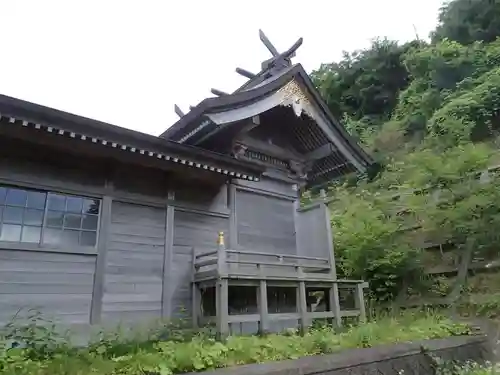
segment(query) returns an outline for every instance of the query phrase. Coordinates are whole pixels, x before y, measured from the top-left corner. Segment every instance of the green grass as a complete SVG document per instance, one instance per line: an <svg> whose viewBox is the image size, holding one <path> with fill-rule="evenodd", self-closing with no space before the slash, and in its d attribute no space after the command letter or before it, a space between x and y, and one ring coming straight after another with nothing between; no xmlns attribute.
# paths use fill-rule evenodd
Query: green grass
<svg viewBox="0 0 500 375"><path fill-rule="evenodd" d="M498 365L494 365L490 363L480 364L472 362L462 364L444 363L439 364L436 368L436 375L488 375L497 374L500 369Z"/></svg>
<svg viewBox="0 0 500 375"><path fill-rule="evenodd" d="M199 333L188 338L179 336L167 341L154 339L144 342L137 342L132 339L121 339L117 336L101 340L84 349L74 349L52 338L47 339L50 345L44 345L43 335L49 335L48 331L30 342L28 348L0 349L0 375L8 375L105 375L133 375L158 374L163 375L206 370L237 365L298 358L304 356L332 353L351 348L363 348L379 345L468 334L469 330L466 325L454 323L443 316L405 313L396 317L385 316L362 325L350 327L338 332L326 327L312 329L303 336L290 332L280 335L230 337L224 342L217 342L212 337Z"/></svg>

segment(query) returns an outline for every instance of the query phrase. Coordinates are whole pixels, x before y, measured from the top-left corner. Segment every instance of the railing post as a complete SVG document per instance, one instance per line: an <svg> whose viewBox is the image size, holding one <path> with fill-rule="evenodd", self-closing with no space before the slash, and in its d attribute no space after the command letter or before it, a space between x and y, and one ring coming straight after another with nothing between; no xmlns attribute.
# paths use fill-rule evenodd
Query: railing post
<svg viewBox="0 0 500 375"><path fill-rule="evenodd" d="M259 305L260 320L259 331L262 334L266 333L269 329L268 324L269 319L268 310L267 284L266 280L260 280L259 289L259 297L258 301Z"/></svg>
<svg viewBox="0 0 500 375"><path fill-rule="evenodd" d="M227 273L227 261L226 263L227 258L226 247L225 249L224 233L219 231L217 245L218 245L217 260L217 268L219 276L222 275L226 275Z"/></svg>
<svg viewBox="0 0 500 375"><path fill-rule="evenodd" d="M327 197L325 189L321 189L320 194L321 199L320 206L324 216L325 230L324 228L327 238L327 244L328 248L327 249L329 258L330 270L330 274L335 281L337 279L336 266L334 244L333 235L330 220L330 212L327 203Z"/></svg>
<svg viewBox="0 0 500 375"><path fill-rule="evenodd" d="M229 332L228 290L229 284L228 286L227 271L226 254L224 240L224 233L219 231L218 240L218 260L217 264L218 272L218 279L216 285L216 313L217 329L219 338L223 339L228 336Z"/></svg>
<svg viewBox="0 0 500 375"><path fill-rule="evenodd" d="M199 320L201 313L201 293L197 284L196 279L196 265L195 267L196 259L196 252L195 248L192 248L192 325L194 329L198 328L199 324Z"/></svg>
<svg viewBox="0 0 500 375"><path fill-rule="evenodd" d="M217 331L219 339L223 339L228 336L229 332L229 324L228 301L228 278L218 279L216 286L216 313Z"/></svg>
<svg viewBox="0 0 500 375"><path fill-rule="evenodd" d="M306 333L309 327L310 323L308 316L307 305L307 296L305 282L303 279L303 272L302 267L297 267L298 274L300 279L298 287L299 307L299 311L301 318L301 333L304 334Z"/></svg>
<svg viewBox="0 0 500 375"><path fill-rule="evenodd" d="M360 322L366 322L366 311L364 297L364 293L363 289L364 287L364 283L358 283L356 284L355 295L355 299L356 307L359 311L359 318Z"/></svg>
<svg viewBox="0 0 500 375"><path fill-rule="evenodd" d="M330 308L334 315L334 319L335 325L339 329L342 325L342 319L340 307L339 296L339 292L338 283L335 281L332 285L332 286L329 290L329 300Z"/></svg>

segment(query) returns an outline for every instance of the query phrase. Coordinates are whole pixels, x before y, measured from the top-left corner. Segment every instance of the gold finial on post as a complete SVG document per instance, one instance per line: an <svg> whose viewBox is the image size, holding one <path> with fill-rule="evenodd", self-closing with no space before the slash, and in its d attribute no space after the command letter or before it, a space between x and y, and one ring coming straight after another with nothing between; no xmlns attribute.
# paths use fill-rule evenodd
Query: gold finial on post
<svg viewBox="0 0 500 375"><path fill-rule="evenodd" d="M223 233L222 231L218 233L218 239L217 244L220 246L224 246L224 231Z"/></svg>

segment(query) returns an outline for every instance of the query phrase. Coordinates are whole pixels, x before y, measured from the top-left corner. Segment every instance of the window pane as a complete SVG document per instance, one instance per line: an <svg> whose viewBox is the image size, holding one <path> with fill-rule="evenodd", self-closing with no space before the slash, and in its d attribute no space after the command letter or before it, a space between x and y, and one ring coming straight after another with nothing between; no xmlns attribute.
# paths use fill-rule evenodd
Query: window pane
<svg viewBox="0 0 500 375"><path fill-rule="evenodd" d="M22 224L22 220L23 214L24 209L19 207L5 207L3 217L3 223Z"/></svg>
<svg viewBox="0 0 500 375"><path fill-rule="evenodd" d="M40 242L41 232L41 227L35 227L25 226L22 228L22 232L21 241L23 242L38 243Z"/></svg>
<svg viewBox="0 0 500 375"><path fill-rule="evenodd" d="M3 187L0 187L0 204L2 204L6 201L5 200L7 189Z"/></svg>
<svg viewBox="0 0 500 375"><path fill-rule="evenodd" d="M80 215L70 214L66 214L65 216L64 223L64 227L67 228L73 228L80 229L81 227L82 216Z"/></svg>
<svg viewBox="0 0 500 375"><path fill-rule="evenodd" d="M53 194L49 194L48 201L48 208L52 210L64 211L65 209L66 201L66 197L61 195Z"/></svg>
<svg viewBox="0 0 500 375"><path fill-rule="evenodd" d="M83 246L92 246L92 247L96 245L96 232L81 232L80 245Z"/></svg>
<svg viewBox="0 0 500 375"><path fill-rule="evenodd" d="M27 207L30 208L42 209L43 210L45 208L46 194L41 192L36 192L30 191L29 193L28 191L27 202Z"/></svg>
<svg viewBox="0 0 500 375"><path fill-rule="evenodd" d="M99 213L100 201L96 199L85 199L83 205L83 211L84 213L97 214Z"/></svg>
<svg viewBox="0 0 500 375"><path fill-rule="evenodd" d="M19 189L9 189L7 190L6 203L8 205L23 206L23 208L26 204L27 196L27 191Z"/></svg>
<svg viewBox="0 0 500 375"><path fill-rule="evenodd" d="M24 212L24 219L23 223L26 225L38 226L42 226L43 221L43 217L44 211L42 210L26 209Z"/></svg>
<svg viewBox="0 0 500 375"><path fill-rule="evenodd" d="M47 228L44 231L43 242L46 244L51 244L56 245L60 244L61 240L62 230L59 229Z"/></svg>
<svg viewBox="0 0 500 375"><path fill-rule="evenodd" d="M25 190L21 188L13 188L2 186L0 190L0 241L35 243L43 243L51 245L82 246L96 246L100 207L101 201L98 199L94 199L40 191Z"/></svg>
<svg viewBox="0 0 500 375"><path fill-rule="evenodd" d="M79 243L79 234L80 232L76 230L67 230L65 229L62 234L62 239L61 244L66 245L78 245Z"/></svg>
<svg viewBox="0 0 500 375"><path fill-rule="evenodd" d="M98 221L98 216L96 215L84 215L83 219L82 228L85 229L91 230L95 230L97 229Z"/></svg>
<svg viewBox="0 0 500 375"><path fill-rule="evenodd" d="M62 212L52 211L48 211L47 214L46 222L46 226L51 227L53 227L62 228L63 224L63 219L64 215Z"/></svg>
<svg viewBox="0 0 500 375"><path fill-rule="evenodd" d="M21 231L21 225L15 225L3 224L1 230L0 237L0 241L13 241L18 242L20 241Z"/></svg>
<svg viewBox="0 0 500 375"><path fill-rule="evenodd" d="M82 211L82 198L74 197L67 197L67 202L66 211L68 212L81 213Z"/></svg>

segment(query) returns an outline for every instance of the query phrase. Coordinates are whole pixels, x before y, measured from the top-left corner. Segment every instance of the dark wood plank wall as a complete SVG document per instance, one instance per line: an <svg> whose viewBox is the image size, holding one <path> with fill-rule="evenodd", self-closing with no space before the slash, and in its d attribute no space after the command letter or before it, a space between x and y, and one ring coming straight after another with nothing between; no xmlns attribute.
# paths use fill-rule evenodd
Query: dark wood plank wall
<svg viewBox="0 0 500 375"><path fill-rule="evenodd" d="M236 208L238 228L238 243L241 248L245 249L271 253L276 254L296 254L294 212L294 202L290 200L248 191L238 191L236 195L237 199Z"/></svg>
<svg viewBox="0 0 500 375"><path fill-rule="evenodd" d="M48 319L57 318L58 321L72 325L89 323L95 272L96 255L72 253L72 248L61 248L56 252L29 251L30 247L26 248L19 244L0 243L0 324L5 323L21 309L33 308L40 312ZM25 187L36 187L49 190L63 190L68 193L86 192L86 195L95 196L104 185L104 176L97 171L71 168L66 164L56 167L52 164L36 162L27 150L16 148L9 149L8 156L5 147L0 152L0 183ZM27 157L21 158L21 152Z"/></svg>
<svg viewBox="0 0 500 375"><path fill-rule="evenodd" d="M295 219L297 223L297 239L298 255L330 259L330 249L332 249L331 241L327 233L327 215L330 215L325 211L325 207L318 205L307 210L298 212Z"/></svg>
<svg viewBox="0 0 500 375"><path fill-rule="evenodd" d="M191 302L191 290L190 285L192 274L192 252L200 253L217 249L217 233L221 231L227 233L229 224L227 216L213 214L209 215L201 213L188 212L176 209L174 217L173 255L171 276L169 280L172 292L172 308L173 316L178 317L184 317L190 314Z"/></svg>
<svg viewBox="0 0 500 375"><path fill-rule="evenodd" d="M152 319L161 317L162 307L163 268L166 239L165 235L166 209L122 202L114 201L112 207L111 222L104 282L104 291L102 303L102 321L134 321L140 319Z"/></svg>
<svg viewBox="0 0 500 375"><path fill-rule="evenodd" d="M234 242L238 248L274 253L297 254L294 203L297 195L293 182L270 178L254 183L238 180L233 183L234 202L228 202L230 188L223 183L204 185L200 182L189 184L179 182L165 173L110 165L102 165L94 160L73 160L65 155L56 155L50 161L37 159L38 153L20 149L9 155L0 151L0 183L57 191L102 199L101 229L106 233L99 233L99 242L94 253L83 253L70 249L36 249L0 243L0 321L4 321L21 307L41 307L42 312L54 313L59 320L72 324L134 322L162 317L182 317L190 314L191 253L215 250L218 231L226 232L228 246L231 228L238 234ZM105 208L109 204L109 213Z"/></svg>
<svg viewBox="0 0 500 375"><path fill-rule="evenodd" d="M46 319L56 319L61 322L71 325L89 323L95 266L95 256L88 255L8 250L2 248L0 252L0 324L6 323L21 309L30 308L35 309L43 314Z"/></svg>
<svg viewBox="0 0 500 375"><path fill-rule="evenodd" d="M43 315L71 325L82 325L96 323L134 322L153 318L184 315L189 307L192 248L201 251L215 249L218 231L228 232L227 184L205 186L201 182L190 186L173 181L165 173L127 168L110 168L93 160L74 160L66 154L40 158L36 150L13 148L0 153L0 185L13 186L94 197L102 200L111 203L109 216L102 212L101 225L108 233L99 233L99 245L89 253L71 248L52 249L0 241L0 324L6 322L21 308L37 308ZM166 222L170 211L171 221Z"/></svg>
<svg viewBox="0 0 500 375"><path fill-rule="evenodd" d="M264 178L259 182L236 181L236 229L239 248L277 254L297 254L295 235L294 212L294 205L297 195L292 181L282 181L270 178Z"/></svg>

